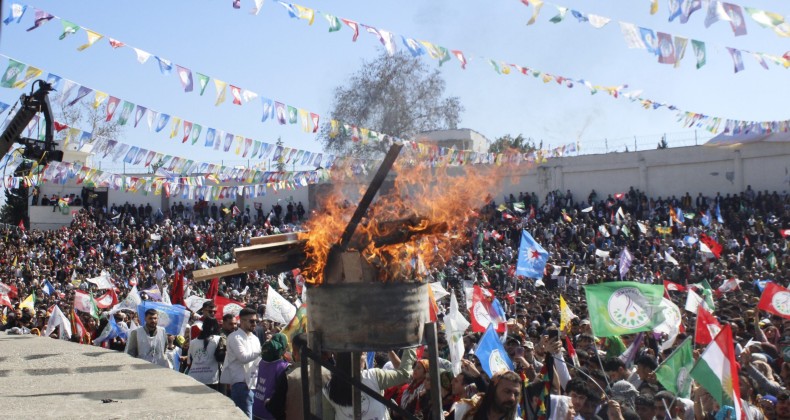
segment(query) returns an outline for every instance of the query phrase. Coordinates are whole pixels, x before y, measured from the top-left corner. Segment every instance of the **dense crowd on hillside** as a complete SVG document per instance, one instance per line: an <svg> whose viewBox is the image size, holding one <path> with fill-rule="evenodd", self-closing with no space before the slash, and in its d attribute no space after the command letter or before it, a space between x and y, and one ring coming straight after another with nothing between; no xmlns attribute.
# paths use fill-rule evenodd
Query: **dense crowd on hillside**
<svg viewBox="0 0 790 420"><path fill-rule="evenodd" d="M766 281L785 287L790 281L790 253L786 227L790 226L790 196L785 192L754 191L750 187L740 194L650 197L635 189L604 197L593 191L585 198L556 190L541 198L533 193L510 195L479 210L480 221L467 232L469 244L441 266L431 267L428 281L437 282L460 302L460 312L468 321L472 290L484 290L502 304L507 332L504 345L514 369L490 377L473 353L483 334L469 330L463 337L464 351L460 372L450 367L450 340L444 320L450 312L450 297L439 299L440 355L443 360L440 378L428 378L428 360L419 358L413 350L374 355L363 381L418 418L432 418L429 387L441 386L444 411L452 418L596 419L725 418L742 409L751 419L790 419L790 347L790 321L756 308ZM301 204L289 203L286 210L245 209L176 204L166 211L124 205L80 210L69 227L50 231L8 229L0 246L0 296L8 296L1 327L5 332L44 334L53 308L80 318L89 336L74 334L71 339L88 344L112 326L123 325L123 332L102 345L142 358L163 350L149 361L184 372L228 395L251 416L256 382L249 378L259 363L271 363L275 387L268 389L265 407L254 410L266 418L301 418L297 362L289 351L283 324L263 319L270 286L292 303L300 299L294 274L252 272L222 279L213 291L210 282L189 282L192 270L232 262L234 248L249 244L252 237L299 230L305 212ZM687 288L715 295L715 308L709 307L721 327L730 326L738 355L741 404L720 404L711 390L697 384L689 395L678 395L657 378L655 370L688 337L696 337L697 316L687 309ZM683 328L672 343L667 333L600 337L594 334L583 286L623 280L646 284L675 284L667 294L681 311ZM216 295L244 303L248 307L235 317L220 317L211 301L192 311L191 328L182 335L161 335L152 314L120 311L108 316L109 307L97 317L73 309L76 292L105 293L84 279L99 277L105 270L114 281L118 301L124 301L131 290L143 291L142 300L167 299L177 272L186 276L184 296ZM524 229L550 254L542 279L526 279L515 275L521 237ZM324 417L348 418L350 395L333 377L325 391ZM399 414L371 401L364 418L401 418ZM576 317L560 332L560 294ZM622 275L625 248L630 259ZM706 346L696 345L696 358Z"/></svg>

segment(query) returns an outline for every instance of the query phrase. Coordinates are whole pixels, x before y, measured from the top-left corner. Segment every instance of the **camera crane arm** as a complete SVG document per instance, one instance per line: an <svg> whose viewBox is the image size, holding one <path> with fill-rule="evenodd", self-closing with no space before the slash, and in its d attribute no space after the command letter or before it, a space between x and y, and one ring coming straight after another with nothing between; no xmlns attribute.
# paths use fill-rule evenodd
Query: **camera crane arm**
<svg viewBox="0 0 790 420"><path fill-rule="evenodd" d="M54 90L50 84L42 80L36 80L32 85L30 95L21 95L19 103L21 108L14 116L6 128L0 136L0 157L4 156L11 148L14 143L25 144L24 156L29 159L42 160L47 163L53 161L62 161L63 152L56 149L53 130L54 120L48 94ZM45 135L43 144L40 140L21 137L23 131L39 112L43 114L45 123ZM39 89L33 90L37 84Z"/></svg>

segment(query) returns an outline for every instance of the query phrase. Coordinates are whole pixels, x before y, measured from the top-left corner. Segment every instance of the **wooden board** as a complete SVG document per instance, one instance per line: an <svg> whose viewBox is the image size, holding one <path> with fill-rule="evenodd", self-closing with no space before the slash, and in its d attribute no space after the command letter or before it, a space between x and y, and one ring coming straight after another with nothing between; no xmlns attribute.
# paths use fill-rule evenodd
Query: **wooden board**
<svg viewBox="0 0 790 420"><path fill-rule="evenodd" d="M282 234L263 236L254 237L250 238L250 245L259 245L280 242L292 241L298 239L298 233L285 233L287 234Z"/></svg>
<svg viewBox="0 0 790 420"><path fill-rule="evenodd" d="M200 270L193 271L193 281L202 281L212 279L216 277L224 277L247 272L253 270L245 267L239 267L237 263L233 263Z"/></svg>

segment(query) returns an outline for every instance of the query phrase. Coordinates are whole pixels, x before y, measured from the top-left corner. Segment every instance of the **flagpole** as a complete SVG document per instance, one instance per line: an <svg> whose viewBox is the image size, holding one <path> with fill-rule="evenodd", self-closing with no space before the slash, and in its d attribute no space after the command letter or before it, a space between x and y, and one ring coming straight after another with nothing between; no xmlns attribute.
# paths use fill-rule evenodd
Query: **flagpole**
<svg viewBox="0 0 790 420"><path fill-rule="evenodd" d="M597 345L594 335L593 337L593 341L592 341L600 368L601 368L601 372L605 372L603 376L605 380L607 385L607 389L611 388L609 381L604 369ZM606 337L608 343L608 337ZM603 392L606 394L606 391Z"/></svg>
<svg viewBox="0 0 790 420"><path fill-rule="evenodd" d="M670 355L665 358L657 367L654 371L656 371L662 367L668 359L672 358L672 357L682 346L685 342L690 340L693 337L689 336L674 349L670 354ZM695 333L696 335L696 330ZM692 346L693 348L693 343Z"/></svg>

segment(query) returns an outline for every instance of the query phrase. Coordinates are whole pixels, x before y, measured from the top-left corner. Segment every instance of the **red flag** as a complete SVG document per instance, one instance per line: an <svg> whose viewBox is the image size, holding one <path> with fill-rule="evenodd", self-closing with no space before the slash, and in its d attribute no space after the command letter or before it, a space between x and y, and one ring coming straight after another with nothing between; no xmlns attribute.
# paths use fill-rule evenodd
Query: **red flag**
<svg viewBox="0 0 790 420"><path fill-rule="evenodd" d="M723 249L721 245L713 239L704 233L700 233L700 240L709 248L716 258L720 258L721 253Z"/></svg>
<svg viewBox="0 0 790 420"><path fill-rule="evenodd" d="M216 319L221 320L224 315L228 313L234 314L237 318L239 313L245 306L243 303L236 301L217 295L214 299L214 303L217 305Z"/></svg>
<svg viewBox="0 0 790 420"><path fill-rule="evenodd" d="M684 286L670 281L664 280L663 282L665 290L670 291L677 291L681 292L686 291L686 287Z"/></svg>
<svg viewBox="0 0 790 420"><path fill-rule="evenodd" d="M9 308L14 309L13 305L8 295L4 293L0 293L0 305L5 306Z"/></svg>
<svg viewBox="0 0 790 420"><path fill-rule="evenodd" d="M95 298L96 306L102 309L110 308L118 303L118 299L116 294L113 289L109 289L106 293L99 297Z"/></svg>
<svg viewBox="0 0 790 420"><path fill-rule="evenodd" d="M790 229L781 229L779 232L783 238L790 236Z"/></svg>
<svg viewBox="0 0 790 420"><path fill-rule="evenodd" d="M18 226L21 231L25 232L26 230L23 219L20 219Z"/></svg>
<svg viewBox="0 0 790 420"><path fill-rule="evenodd" d="M76 335L79 339L79 344L90 344L91 342L90 334L85 327L80 318L73 309L69 312L69 316L72 328L72 335Z"/></svg>
<svg viewBox="0 0 790 420"><path fill-rule="evenodd" d="M565 335L565 339L567 347L568 354L571 358L575 367L580 367L580 363L575 349L569 337L570 336Z"/></svg>
<svg viewBox="0 0 790 420"><path fill-rule="evenodd" d="M210 299L214 299L217 295L218 293L219 281L219 277L216 277L212 279L212 280L208 290L206 294L206 298Z"/></svg>
<svg viewBox="0 0 790 420"><path fill-rule="evenodd" d="M758 309L790 319L790 291L787 289L776 284L776 283L771 282L767 283L760 300L758 304Z"/></svg>
<svg viewBox="0 0 790 420"><path fill-rule="evenodd" d="M9 298L16 298L18 295L18 291L15 285L7 285L3 283L0 283L0 293L8 295Z"/></svg>
<svg viewBox="0 0 790 420"><path fill-rule="evenodd" d="M470 309L470 319L473 332L485 332L489 324L497 322L497 333L504 333L506 327L506 323L504 319L499 319L492 307L493 295L490 291L484 289L478 286L474 286L472 305Z"/></svg>
<svg viewBox="0 0 790 420"><path fill-rule="evenodd" d="M721 326L712 314L705 309L701 304L697 310L697 315L695 331L695 343L703 345L709 344L718 334L721 330Z"/></svg>
<svg viewBox="0 0 790 420"><path fill-rule="evenodd" d="M173 304L177 304L185 306L184 295L184 286L183 275L180 270L176 272L174 280L172 284L170 295L172 305Z"/></svg>

